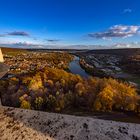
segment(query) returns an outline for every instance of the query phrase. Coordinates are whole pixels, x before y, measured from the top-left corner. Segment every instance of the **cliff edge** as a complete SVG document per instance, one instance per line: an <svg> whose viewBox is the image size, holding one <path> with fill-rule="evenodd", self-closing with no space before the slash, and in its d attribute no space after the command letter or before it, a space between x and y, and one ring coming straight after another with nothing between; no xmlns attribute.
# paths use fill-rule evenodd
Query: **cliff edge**
<svg viewBox="0 0 140 140"><path fill-rule="evenodd" d="M30 110L16 109L17 108L5 107L1 106L0 109L0 139L3 140L57 140L139 140L140 138L140 124L125 123L110 121L95 119L88 117L79 117L68 115L62 115L60 114L43 112Z"/></svg>

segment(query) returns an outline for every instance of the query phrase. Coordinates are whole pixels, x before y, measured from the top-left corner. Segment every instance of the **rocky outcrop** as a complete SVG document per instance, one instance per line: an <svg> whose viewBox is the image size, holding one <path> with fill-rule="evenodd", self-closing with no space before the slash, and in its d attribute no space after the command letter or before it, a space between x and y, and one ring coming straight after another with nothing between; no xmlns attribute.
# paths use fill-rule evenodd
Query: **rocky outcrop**
<svg viewBox="0 0 140 140"><path fill-rule="evenodd" d="M90 140L139 140L140 138L140 125L138 124L125 123L110 121L101 120L87 117L79 117L67 115L62 115L60 114L43 112L28 110L18 109L5 107L1 107L0 110L0 139L3 140L36 140Z"/></svg>
<svg viewBox="0 0 140 140"><path fill-rule="evenodd" d="M119 55L119 57L114 55L100 54L101 55L93 54L88 56L87 56L83 59L80 60L80 64L85 70L90 71L91 74L95 76L104 77L115 77L113 76L117 73L120 73L122 71L120 67L118 66L119 64L119 62L121 58Z"/></svg>
<svg viewBox="0 0 140 140"><path fill-rule="evenodd" d="M4 62L3 55L0 47L0 79L6 74L9 68L8 66L3 63Z"/></svg>
<svg viewBox="0 0 140 140"><path fill-rule="evenodd" d="M6 65L2 63L0 63L0 79L8 72L9 66Z"/></svg>

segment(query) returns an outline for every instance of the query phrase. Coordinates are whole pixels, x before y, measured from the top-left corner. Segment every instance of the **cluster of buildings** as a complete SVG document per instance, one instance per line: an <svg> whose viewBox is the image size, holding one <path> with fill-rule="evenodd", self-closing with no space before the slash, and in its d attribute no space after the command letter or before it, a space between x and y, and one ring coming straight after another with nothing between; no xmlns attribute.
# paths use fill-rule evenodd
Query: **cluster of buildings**
<svg viewBox="0 0 140 140"><path fill-rule="evenodd" d="M10 70L9 72L13 74L22 73L27 73L29 71L33 71L37 69L41 69L47 66L49 66L48 63L47 64L45 60L42 60L40 61L39 57L42 57L37 53L21 53L23 54L19 54L15 56L7 55L4 56L5 60L5 64L6 64L10 66Z"/></svg>
<svg viewBox="0 0 140 140"><path fill-rule="evenodd" d="M9 73L12 74L26 73L30 71L33 71L43 69L45 67L55 67L55 65L53 61L53 58L51 58L51 54L46 53L34 52L28 52L24 53L25 52L21 53L20 53L16 55L10 55L6 54L4 55L5 61L4 63L7 64L10 68L10 69ZM61 61L56 65L61 67L61 66L65 64L63 63L65 62Z"/></svg>

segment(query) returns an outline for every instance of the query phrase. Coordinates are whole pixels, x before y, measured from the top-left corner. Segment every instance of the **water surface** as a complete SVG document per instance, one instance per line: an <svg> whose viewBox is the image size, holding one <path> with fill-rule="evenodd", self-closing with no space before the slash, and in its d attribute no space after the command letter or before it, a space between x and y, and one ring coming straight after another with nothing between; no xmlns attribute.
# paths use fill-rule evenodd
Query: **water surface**
<svg viewBox="0 0 140 140"><path fill-rule="evenodd" d="M86 73L84 69L82 69L79 63L79 57L75 56L73 61L71 61L69 65L69 70L70 68L71 73L75 74L79 74L81 76L85 78L88 78L90 75L87 73Z"/></svg>

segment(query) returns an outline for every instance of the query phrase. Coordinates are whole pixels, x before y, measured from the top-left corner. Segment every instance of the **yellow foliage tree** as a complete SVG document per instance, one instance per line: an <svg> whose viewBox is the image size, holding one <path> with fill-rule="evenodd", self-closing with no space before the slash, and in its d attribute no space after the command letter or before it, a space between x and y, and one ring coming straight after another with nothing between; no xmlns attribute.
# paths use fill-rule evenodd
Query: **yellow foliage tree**
<svg viewBox="0 0 140 140"><path fill-rule="evenodd" d="M24 100L21 102L21 106L20 107L24 109L31 109L31 105L28 101Z"/></svg>

